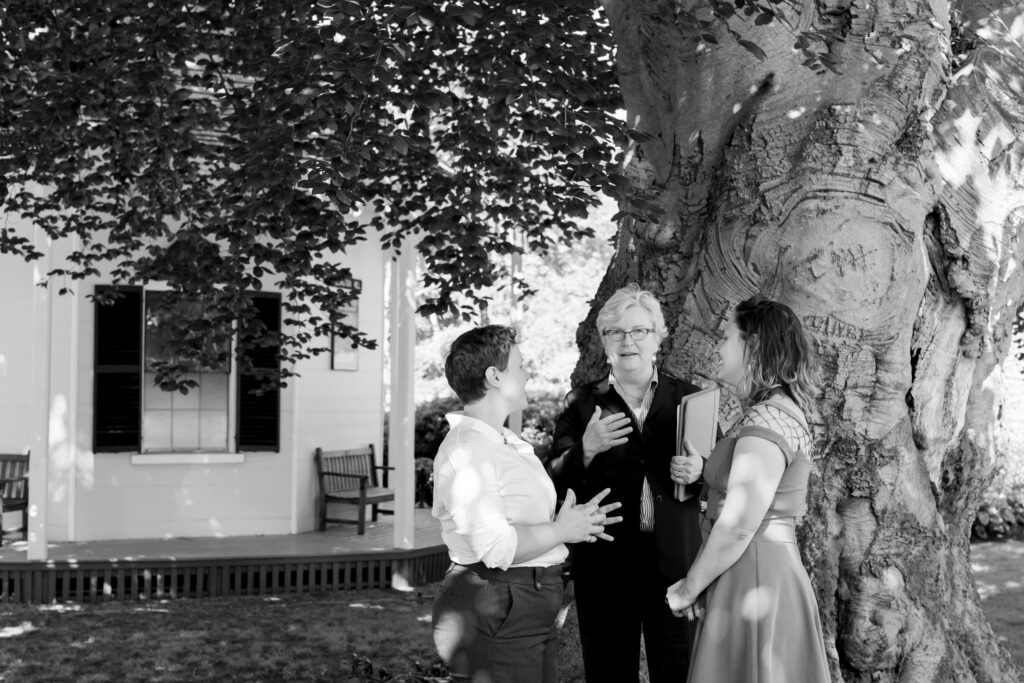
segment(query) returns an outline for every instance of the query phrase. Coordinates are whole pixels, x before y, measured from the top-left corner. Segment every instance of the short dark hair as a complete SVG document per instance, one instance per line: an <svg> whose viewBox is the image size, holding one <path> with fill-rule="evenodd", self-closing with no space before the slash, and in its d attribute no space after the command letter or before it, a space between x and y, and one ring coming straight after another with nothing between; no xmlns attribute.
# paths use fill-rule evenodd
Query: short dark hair
<svg viewBox="0 0 1024 683"><path fill-rule="evenodd" d="M787 394L806 412L811 408L811 400L818 390L816 365L800 319L788 305L758 295L740 303L736 308L734 319L744 341L748 367L748 376L740 392L748 402L754 403L764 400L775 390L781 390Z"/></svg>
<svg viewBox="0 0 1024 683"><path fill-rule="evenodd" d="M487 325L472 329L460 335L452 343L445 361L445 376L450 386L463 403L468 404L483 398L486 392L485 373L492 366L503 371L507 369L510 352L513 346L518 343L517 332L515 328L503 325Z"/></svg>

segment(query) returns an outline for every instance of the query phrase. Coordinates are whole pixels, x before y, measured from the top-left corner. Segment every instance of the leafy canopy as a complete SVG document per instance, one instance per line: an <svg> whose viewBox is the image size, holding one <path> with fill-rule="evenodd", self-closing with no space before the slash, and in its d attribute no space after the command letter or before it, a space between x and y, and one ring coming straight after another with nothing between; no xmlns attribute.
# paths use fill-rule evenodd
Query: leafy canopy
<svg viewBox="0 0 1024 683"><path fill-rule="evenodd" d="M279 337L284 378L292 361L321 352L328 332L370 347L376 342L328 312L342 309L354 296L345 251L377 231L386 247L401 248L415 235L430 295L421 312L468 316L483 289L503 273L496 264L504 254L571 243L590 232L572 219L586 215L598 192L616 190L616 150L625 145L609 32L590 2L383 0L337 0L330 2L220 0L174 3L134 0L11 0L0 11L0 211L23 216L55 239L75 238L72 256L52 274L62 291L107 267L120 284L166 283L174 301L199 300L209 346L195 344L196 328L185 324L166 343L185 360L223 346L237 325L242 370L252 370L244 352L262 341L250 294L269 284L284 291L285 328ZM40 256L30 240L1 224L0 250L30 259ZM181 363L166 363L160 384L174 387Z"/></svg>

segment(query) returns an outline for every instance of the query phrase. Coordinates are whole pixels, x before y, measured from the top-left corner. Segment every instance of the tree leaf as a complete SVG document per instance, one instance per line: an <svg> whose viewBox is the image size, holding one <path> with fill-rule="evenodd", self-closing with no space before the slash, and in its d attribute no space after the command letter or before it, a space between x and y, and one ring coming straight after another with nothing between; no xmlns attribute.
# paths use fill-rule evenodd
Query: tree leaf
<svg viewBox="0 0 1024 683"><path fill-rule="evenodd" d="M727 19L735 15L735 10L734 6L726 2L716 1L713 6L713 10L715 15L723 19Z"/></svg>
<svg viewBox="0 0 1024 683"><path fill-rule="evenodd" d="M408 152L408 145L405 139L400 135L396 134L391 137L389 141L391 145L399 154L404 155Z"/></svg>
<svg viewBox="0 0 1024 683"><path fill-rule="evenodd" d="M742 47L752 54L759 60L764 60L767 56L763 49L751 41L741 39L737 41Z"/></svg>

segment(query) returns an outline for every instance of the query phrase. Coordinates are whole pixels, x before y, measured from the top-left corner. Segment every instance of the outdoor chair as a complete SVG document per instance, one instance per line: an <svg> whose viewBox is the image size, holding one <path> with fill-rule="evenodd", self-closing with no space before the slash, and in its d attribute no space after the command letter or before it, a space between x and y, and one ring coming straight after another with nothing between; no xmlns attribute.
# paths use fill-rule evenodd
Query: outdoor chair
<svg viewBox="0 0 1024 683"><path fill-rule="evenodd" d="M328 522L358 525L358 534L362 536L365 532L367 506L372 506L372 521L377 522L379 504L394 501L394 490L379 486L377 471L386 467L376 465L373 444L365 448L330 451L316 448L315 453L318 481L318 530L324 531ZM358 506L358 519L328 518L327 513L328 503L343 503Z"/></svg>
<svg viewBox="0 0 1024 683"><path fill-rule="evenodd" d="M20 531L23 539L27 540L28 494L28 476L29 454L0 454L0 546L5 534L14 531ZM4 530L2 526L7 513L21 511L21 526L16 529Z"/></svg>

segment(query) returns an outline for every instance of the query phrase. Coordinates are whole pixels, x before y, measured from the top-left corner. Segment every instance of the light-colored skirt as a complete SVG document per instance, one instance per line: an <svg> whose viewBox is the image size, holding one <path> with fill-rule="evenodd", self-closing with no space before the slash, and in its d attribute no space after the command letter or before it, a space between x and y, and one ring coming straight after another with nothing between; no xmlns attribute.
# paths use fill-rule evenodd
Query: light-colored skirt
<svg viewBox="0 0 1024 683"><path fill-rule="evenodd" d="M793 518L770 519L763 523L743 555L705 591L705 614L698 627L688 680L692 683L793 683L831 683L820 618L813 590L799 555Z"/></svg>

